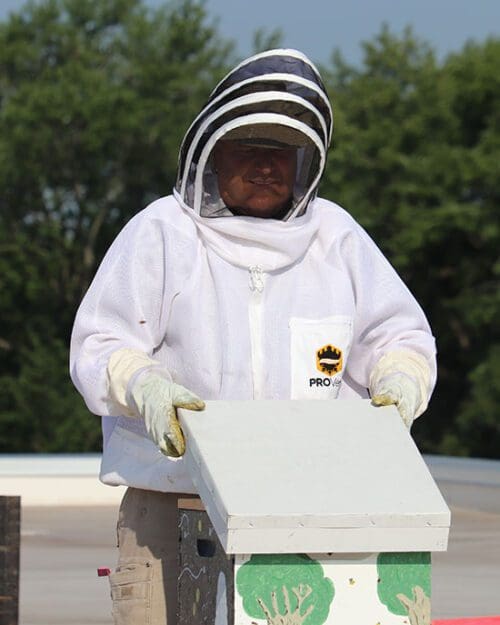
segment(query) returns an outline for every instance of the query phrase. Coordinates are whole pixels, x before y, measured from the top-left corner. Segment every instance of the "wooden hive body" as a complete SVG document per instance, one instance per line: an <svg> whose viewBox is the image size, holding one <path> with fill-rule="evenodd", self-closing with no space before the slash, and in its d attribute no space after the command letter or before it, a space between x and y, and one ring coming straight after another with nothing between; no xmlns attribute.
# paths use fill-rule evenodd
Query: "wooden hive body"
<svg viewBox="0 0 500 625"><path fill-rule="evenodd" d="M352 625L365 622L383 625L411 625L411 619L430 620L430 552L446 549L451 515L415 445L394 407L374 408L369 401L280 401L208 402L205 413L181 412L181 421L188 443L185 460L206 511L189 509L189 504L180 510L180 625L302 625Z"/></svg>

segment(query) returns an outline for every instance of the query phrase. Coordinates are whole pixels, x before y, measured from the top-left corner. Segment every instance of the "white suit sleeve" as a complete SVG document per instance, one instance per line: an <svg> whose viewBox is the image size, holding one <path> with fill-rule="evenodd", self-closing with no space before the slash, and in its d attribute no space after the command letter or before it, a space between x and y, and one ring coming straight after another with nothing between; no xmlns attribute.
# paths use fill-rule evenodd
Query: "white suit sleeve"
<svg viewBox="0 0 500 625"><path fill-rule="evenodd" d="M114 241L104 258L78 310L72 333L70 355L70 371L73 382L83 396L90 411L102 416L115 416L123 413L122 401L117 401L117 393L111 393L106 371L111 354L118 350L129 349L144 353L144 365L154 365L154 351L164 338L168 301L168 288L165 274L167 250L167 243L164 232L153 219L147 219L140 213L128 223Z"/></svg>
<svg viewBox="0 0 500 625"><path fill-rule="evenodd" d="M422 364L422 370L426 369L422 401L426 405L436 381L435 341L425 315L417 302L394 269L375 244L359 225L357 229L345 235L342 243L341 254L351 278L354 292L356 313L353 344L348 364L349 375L365 388L370 388L370 379L377 364L390 353L396 358L398 354L415 354Z"/></svg>

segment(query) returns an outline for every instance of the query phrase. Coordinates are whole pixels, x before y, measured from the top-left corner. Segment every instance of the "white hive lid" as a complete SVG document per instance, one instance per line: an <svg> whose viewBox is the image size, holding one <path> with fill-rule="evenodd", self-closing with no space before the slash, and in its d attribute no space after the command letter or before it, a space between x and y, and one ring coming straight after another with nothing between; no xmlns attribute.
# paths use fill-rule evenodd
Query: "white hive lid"
<svg viewBox="0 0 500 625"><path fill-rule="evenodd" d="M178 411L187 441L186 464L226 553L299 553L409 551L440 551L446 549L450 522L450 512L416 446L394 406L376 408L367 400L303 401L209 401L204 412Z"/></svg>

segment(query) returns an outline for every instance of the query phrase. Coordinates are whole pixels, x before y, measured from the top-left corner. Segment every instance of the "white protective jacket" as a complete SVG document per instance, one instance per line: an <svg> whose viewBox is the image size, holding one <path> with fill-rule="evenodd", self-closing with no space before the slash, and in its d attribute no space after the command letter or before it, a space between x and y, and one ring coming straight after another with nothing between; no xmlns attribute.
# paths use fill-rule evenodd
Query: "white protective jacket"
<svg viewBox="0 0 500 625"><path fill-rule="evenodd" d="M423 312L399 277L364 230L341 207L321 199L314 200L305 215L288 222L238 217L204 220L171 196L159 199L132 219L113 243L78 311L71 344L71 373L91 412L103 416L104 444L101 478L107 484L122 484L161 491L194 492L181 460L163 456L145 433L143 421L117 415L107 385L106 368L110 353L123 348L139 349L152 356L170 372L174 380L204 399L314 399L366 397L370 373L382 354L406 348L425 356L435 380L434 341ZM322 353L337 361L334 376L321 370Z"/></svg>
<svg viewBox="0 0 500 625"><path fill-rule="evenodd" d="M163 456L147 435L143 421L125 415L112 398L106 373L110 355L121 349L142 351L167 369L174 380L204 399L315 399L367 397L371 374L383 355L406 351L423 357L428 365L423 394L429 395L435 383L435 344L424 314L404 284L363 229L339 206L315 197L332 132L331 106L317 69L302 53L292 50L270 50L243 61L218 84L186 134L180 150L178 178L174 195L159 199L133 218L114 241L78 311L71 341L71 376L91 411L103 417L104 449L100 478L107 484L123 484L160 491L193 492L194 488L185 471L183 460ZM296 148L296 177L289 209L283 221L234 216L220 198L213 152L219 139L242 140L291 145Z"/></svg>

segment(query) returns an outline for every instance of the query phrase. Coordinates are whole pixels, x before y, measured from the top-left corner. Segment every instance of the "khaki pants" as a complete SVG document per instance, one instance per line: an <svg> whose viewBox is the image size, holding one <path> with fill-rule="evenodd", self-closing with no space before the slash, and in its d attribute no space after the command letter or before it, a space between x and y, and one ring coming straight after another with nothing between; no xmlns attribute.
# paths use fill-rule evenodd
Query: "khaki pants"
<svg viewBox="0 0 500 625"><path fill-rule="evenodd" d="M111 595L113 603L113 616L115 625L176 625L177 615L178 543L177 500L181 495L128 488L121 503L117 528L119 555L116 571L110 575ZM182 495L182 497L196 497L193 495Z"/></svg>

